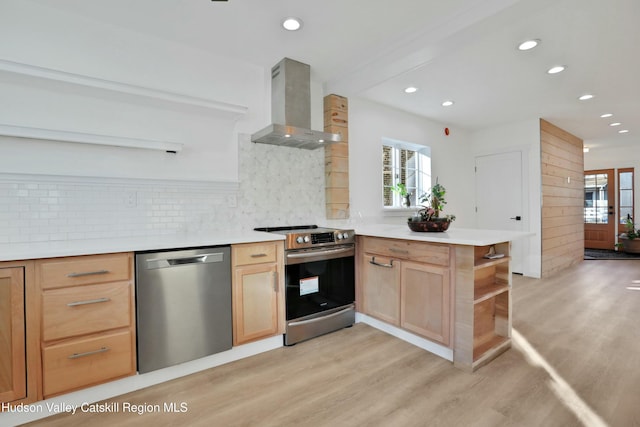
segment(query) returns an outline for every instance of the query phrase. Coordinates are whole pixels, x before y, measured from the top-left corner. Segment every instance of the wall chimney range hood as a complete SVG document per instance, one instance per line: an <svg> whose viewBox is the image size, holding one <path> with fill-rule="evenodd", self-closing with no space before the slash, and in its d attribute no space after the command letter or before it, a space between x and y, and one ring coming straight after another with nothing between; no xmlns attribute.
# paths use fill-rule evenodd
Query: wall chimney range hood
<svg viewBox="0 0 640 427"><path fill-rule="evenodd" d="M251 142L307 149L317 149L329 144L342 141L340 135L319 131L311 130L310 75L310 66L288 58L284 58L272 68L272 78L271 87L272 95L271 102L272 124L252 135Z"/></svg>

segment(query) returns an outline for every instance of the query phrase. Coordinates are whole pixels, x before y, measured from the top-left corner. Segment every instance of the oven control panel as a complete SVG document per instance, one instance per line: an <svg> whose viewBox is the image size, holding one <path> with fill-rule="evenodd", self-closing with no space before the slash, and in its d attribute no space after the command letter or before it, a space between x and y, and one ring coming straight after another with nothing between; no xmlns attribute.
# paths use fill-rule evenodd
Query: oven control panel
<svg viewBox="0 0 640 427"><path fill-rule="evenodd" d="M341 244L350 244L355 243L355 234L354 230L335 230L323 231L311 230L308 232L300 232L287 235L286 248L289 249L297 249L321 246L331 246Z"/></svg>

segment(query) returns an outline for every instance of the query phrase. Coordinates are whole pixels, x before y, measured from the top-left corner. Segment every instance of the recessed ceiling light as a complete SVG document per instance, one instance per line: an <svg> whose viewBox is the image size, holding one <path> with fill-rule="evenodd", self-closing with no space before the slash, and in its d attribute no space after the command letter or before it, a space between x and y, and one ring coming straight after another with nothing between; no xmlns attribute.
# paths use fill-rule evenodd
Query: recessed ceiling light
<svg viewBox="0 0 640 427"><path fill-rule="evenodd" d="M415 87L411 86L404 89L404 92L409 94L410 93L415 93L418 89Z"/></svg>
<svg viewBox="0 0 640 427"><path fill-rule="evenodd" d="M518 46L518 50L525 51L535 48L540 42L540 40L538 39L530 39L532 40L527 40L523 42L521 42Z"/></svg>
<svg viewBox="0 0 640 427"><path fill-rule="evenodd" d="M565 66L559 65L560 66L555 66L551 68L546 72L549 74L556 74L561 72L565 70L566 68Z"/></svg>
<svg viewBox="0 0 640 427"><path fill-rule="evenodd" d="M612 127L619 126L622 124L620 122L613 122L615 123L611 123L608 125Z"/></svg>
<svg viewBox="0 0 640 427"><path fill-rule="evenodd" d="M599 117L604 118L608 118L613 116L613 114L611 113L607 113L603 114Z"/></svg>
<svg viewBox="0 0 640 427"><path fill-rule="evenodd" d="M623 130L619 130L618 133L622 134L627 133L630 131L626 129L621 129Z"/></svg>
<svg viewBox="0 0 640 427"><path fill-rule="evenodd" d="M589 152L589 148L588 147L584 147L583 149L583 153L587 153Z"/></svg>
<svg viewBox="0 0 640 427"><path fill-rule="evenodd" d="M443 102L442 103L441 105L445 107L451 106L455 103L452 101L448 100Z"/></svg>
<svg viewBox="0 0 640 427"><path fill-rule="evenodd" d="M299 30L302 26L302 22L303 21L298 18L292 17L287 17L282 23L282 25L286 30L291 31L295 31Z"/></svg>
<svg viewBox="0 0 640 427"><path fill-rule="evenodd" d="M595 96L591 94L585 94L581 96L577 99L582 100L588 100L593 98Z"/></svg>

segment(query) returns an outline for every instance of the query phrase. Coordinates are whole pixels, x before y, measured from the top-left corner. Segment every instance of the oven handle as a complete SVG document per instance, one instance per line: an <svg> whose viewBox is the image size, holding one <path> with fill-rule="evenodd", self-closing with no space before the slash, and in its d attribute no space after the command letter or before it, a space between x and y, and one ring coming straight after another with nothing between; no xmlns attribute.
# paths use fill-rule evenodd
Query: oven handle
<svg viewBox="0 0 640 427"><path fill-rule="evenodd" d="M296 326L313 323L317 322L324 321L329 318L336 317L353 310L353 305L346 308L337 312L307 320L292 322L288 323L288 326Z"/></svg>
<svg viewBox="0 0 640 427"><path fill-rule="evenodd" d="M309 259L314 261L338 258L341 256L350 256L355 254L354 246L344 246L339 248L327 249L323 249L301 252L295 252L287 253L285 263L288 264L297 264Z"/></svg>

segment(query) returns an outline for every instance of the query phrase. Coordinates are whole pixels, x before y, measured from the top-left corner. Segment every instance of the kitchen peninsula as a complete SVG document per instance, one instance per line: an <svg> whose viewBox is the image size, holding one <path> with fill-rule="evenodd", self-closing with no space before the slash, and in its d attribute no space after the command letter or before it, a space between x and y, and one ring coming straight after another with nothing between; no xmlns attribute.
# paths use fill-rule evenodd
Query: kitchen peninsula
<svg viewBox="0 0 640 427"><path fill-rule="evenodd" d="M511 241L528 236L533 233L453 228L443 233L420 233L411 231L404 225L370 224L357 227L357 311L400 330L412 333L436 343L435 353L451 360L458 367L472 372L511 347Z"/></svg>

